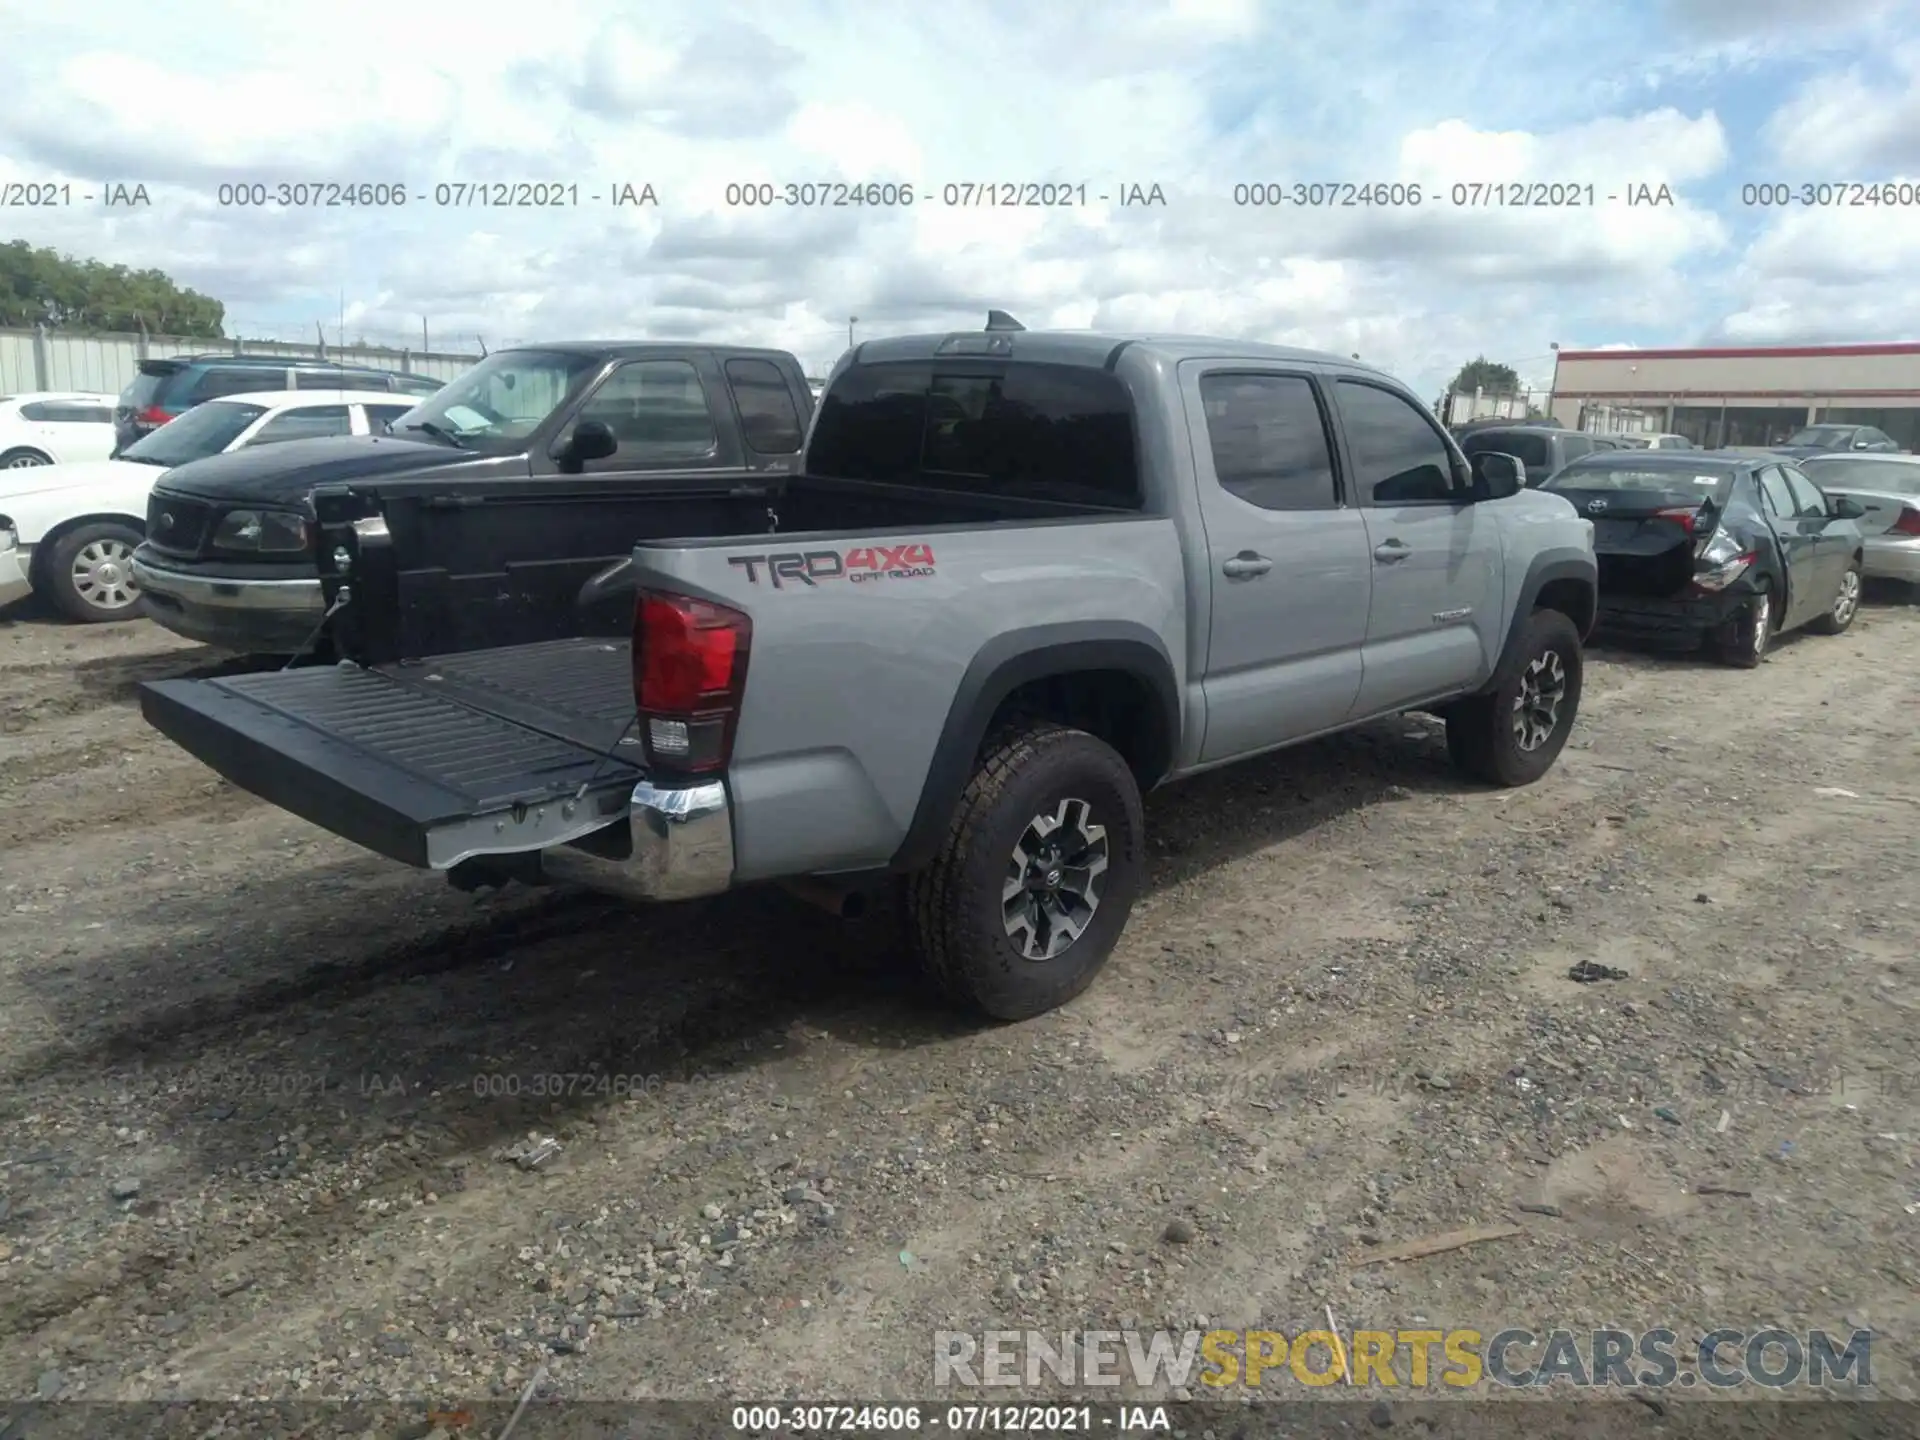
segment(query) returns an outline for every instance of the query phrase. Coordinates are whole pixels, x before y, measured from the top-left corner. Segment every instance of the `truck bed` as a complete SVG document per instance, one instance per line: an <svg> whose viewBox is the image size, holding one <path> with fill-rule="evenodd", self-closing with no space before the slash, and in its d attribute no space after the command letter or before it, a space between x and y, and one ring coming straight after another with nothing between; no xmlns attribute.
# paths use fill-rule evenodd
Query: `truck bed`
<svg viewBox="0 0 1920 1440"><path fill-rule="evenodd" d="M362 669L351 664L204 680L157 681L140 687L143 718L209 766L255 795L387 857L422 868L445 869L466 858L563 844L621 821L638 772L639 746L623 743L634 713L628 642L593 637L562 639Z"/></svg>
<svg viewBox="0 0 1920 1440"><path fill-rule="evenodd" d="M760 482L715 484L626 478L580 482L553 480L452 484L430 478L320 489L316 494L316 563L328 603L349 583L353 600L331 624L338 653L366 665L544 642L560 636L626 637L632 624L631 594L617 586L593 591L589 583L648 542L712 542L835 532L853 541L862 533L1059 520L1101 514L1097 507L1013 500L998 495L798 476L770 476ZM342 553L350 560L345 573L336 561Z"/></svg>

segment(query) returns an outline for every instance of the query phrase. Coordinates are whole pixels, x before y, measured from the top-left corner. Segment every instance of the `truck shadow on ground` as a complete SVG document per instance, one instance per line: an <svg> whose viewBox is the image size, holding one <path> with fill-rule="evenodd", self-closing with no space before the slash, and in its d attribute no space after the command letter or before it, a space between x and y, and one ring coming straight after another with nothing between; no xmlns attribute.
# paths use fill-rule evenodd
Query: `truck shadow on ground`
<svg viewBox="0 0 1920 1440"><path fill-rule="evenodd" d="M21 977L68 1043L13 1059L0 1076L15 1097L0 1101L0 1124L31 1109L39 1086L84 1084L118 1107L129 1101L209 1172L250 1162L323 1111L366 1139L402 1117L433 1116L438 1148L463 1153L620 1102L640 1089L694 1076L734 1076L800 1057L812 1036L879 1051L942 1044L979 1027L930 998L908 965L895 912L883 902L866 919L846 923L769 889L643 912L573 891L517 891L474 905L471 922L386 942L430 880L369 859L264 879L227 898L176 893L154 899L133 923L168 941L112 948ZM1150 892L1295 838L1350 810L1466 786L1449 771L1440 724L1409 715L1175 785L1149 798Z"/></svg>

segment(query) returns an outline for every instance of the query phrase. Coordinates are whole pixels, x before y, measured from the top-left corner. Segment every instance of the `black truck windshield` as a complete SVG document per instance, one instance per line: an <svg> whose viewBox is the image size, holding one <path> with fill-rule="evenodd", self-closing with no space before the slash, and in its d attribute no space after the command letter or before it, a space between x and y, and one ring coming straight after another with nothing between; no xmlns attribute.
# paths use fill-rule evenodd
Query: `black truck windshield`
<svg viewBox="0 0 1920 1440"><path fill-rule="evenodd" d="M426 438L484 452L505 453L521 446L569 398L580 378L604 364L604 357L558 351L510 350L494 353L390 423L393 434L415 438Z"/></svg>

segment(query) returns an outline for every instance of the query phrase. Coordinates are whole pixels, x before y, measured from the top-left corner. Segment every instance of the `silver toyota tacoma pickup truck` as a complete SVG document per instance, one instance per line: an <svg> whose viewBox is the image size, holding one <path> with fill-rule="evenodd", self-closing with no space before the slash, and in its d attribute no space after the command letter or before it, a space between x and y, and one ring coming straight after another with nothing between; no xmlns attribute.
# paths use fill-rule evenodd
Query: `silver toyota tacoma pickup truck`
<svg viewBox="0 0 1920 1440"><path fill-rule="evenodd" d="M911 942L927 971L954 1000L1004 1020L1060 1006L1089 984L1121 936L1147 867L1141 795L1155 786L1400 711L1444 716L1452 758L1475 780L1524 786L1548 771L1574 725L1597 586L1591 527L1561 498L1524 489L1517 461L1493 452L1468 460L1412 392L1380 371L1330 355L1219 339L1030 332L997 311L984 331L866 341L833 370L795 473L693 493L683 483L442 480L431 475L317 491L313 553L325 586L338 665L142 687L146 719L239 786L383 855L472 884L571 882L644 901L676 901L770 881L845 913L883 882L903 883Z"/></svg>

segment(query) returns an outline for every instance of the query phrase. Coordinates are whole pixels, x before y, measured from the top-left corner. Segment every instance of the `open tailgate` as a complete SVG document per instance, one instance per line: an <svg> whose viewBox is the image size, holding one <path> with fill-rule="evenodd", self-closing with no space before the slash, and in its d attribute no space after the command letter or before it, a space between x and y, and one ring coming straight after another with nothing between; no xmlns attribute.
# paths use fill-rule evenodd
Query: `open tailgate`
<svg viewBox="0 0 1920 1440"><path fill-rule="evenodd" d="M641 752L627 732L634 713L628 644L588 637L503 648L372 669L341 665L215 679L150 681L139 688L146 721L217 772L260 798L382 855L420 868L445 869L474 855L519 853L573 841L624 819Z"/></svg>

